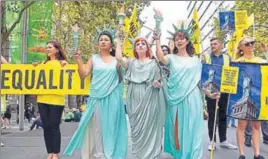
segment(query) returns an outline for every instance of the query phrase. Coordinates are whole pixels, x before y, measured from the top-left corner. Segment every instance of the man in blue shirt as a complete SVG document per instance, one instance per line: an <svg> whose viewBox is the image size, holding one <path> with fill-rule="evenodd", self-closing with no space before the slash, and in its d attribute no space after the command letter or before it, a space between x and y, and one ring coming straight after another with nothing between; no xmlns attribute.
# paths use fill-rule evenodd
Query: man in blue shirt
<svg viewBox="0 0 268 159"><path fill-rule="evenodd" d="M227 130L227 119L226 115L228 100L229 94L223 93L221 93L218 104L219 106L217 117L218 117L218 129L220 141L220 147L224 148L233 149L237 149L237 146L233 145L227 141L227 134L226 136ZM203 55L202 59L203 63L229 66L230 64L230 59L228 55L222 53L221 50L223 45L219 38L213 38L210 40L211 48L211 53L207 55ZM209 118L208 119L208 126L210 142L208 149L209 151L214 150L216 148L215 144L212 144L213 134L214 120L215 116L216 100L211 93L206 93L206 97L205 97L207 104L207 109ZM214 140L216 143L216 137L215 135Z"/></svg>

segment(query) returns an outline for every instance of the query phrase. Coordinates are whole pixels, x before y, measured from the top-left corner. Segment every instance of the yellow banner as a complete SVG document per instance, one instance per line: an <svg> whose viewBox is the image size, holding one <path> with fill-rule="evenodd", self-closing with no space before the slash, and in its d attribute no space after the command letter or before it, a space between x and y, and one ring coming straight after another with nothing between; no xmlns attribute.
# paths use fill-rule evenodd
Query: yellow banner
<svg viewBox="0 0 268 159"><path fill-rule="evenodd" d="M222 68L221 85L220 90L221 88L220 92L234 94L238 93L237 92L238 79L239 69L240 68L236 67L223 66Z"/></svg>
<svg viewBox="0 0 268 159"><path fill-rule="evenodd" d="M126 34L125 38L123 42L123 54L129 57L133 58L134 56L134 48L131 39L133 39L137 36L139 29L139 23L137 21L137 5L135 4L132 14L132 15L129 20L129 18L125 18L124 22L125 24L124 33Z"/></svg>
<svg viewBox="0 0 268 159"><path fill-rule="evenodd" d="M1 71L2 75L2 86L1 93L4 94L61 94L68 95L66 94L75 95L88 95L89 89L90 78L88 77L83 80L81 80L78 73L78 69L77 65L73 65L69 64L63 67L56 67L52 64L42 64L35 66L28 64L4 64L6 65L1 65L2 69Z"/></svg>
<svg viewBox="0 0 268 159"><path fill-rule="evenodd" d="M192 34L192 39L191 39L193 43L195 50L196 54L200 54L201 41L200 34L200 29L198 12L196 8L194 8L193 17L192 26L193 36Z"/></svg>
<svg viewBox="0 0 268 159"><path fill-rule="evenodd" d="M228 43L228 54L231 58L233 60L237 59L236 58L236 50L238 42L240 41L243 35L243 30L239 29L241 30L237 30L233 33L231 38L229 42Z"/></svg>
<svg viewBox="0 0 268 159"><path fill-rule="evenodd" d="M247 11L245 10L237 10L239 11L235 11L235 26L236 30L245 29L249 28L248 27L248 23L247 25L248 20Z"/></svg>
<svg viewBox="0 0 268 159"><path fill-rule="evenodd" d="M247 28L248 28L254 24L254 19L255 21L254 14L253 12L247 19Z"/></svg>
<svg viewBox="0 0 268 159"><path fill-rule="evenodd" d="M267 119L268 113L268 88L267 90L268 86L268 66L261 66L262 81L261 84L261 101L260 112L259 119Z"/></svg>

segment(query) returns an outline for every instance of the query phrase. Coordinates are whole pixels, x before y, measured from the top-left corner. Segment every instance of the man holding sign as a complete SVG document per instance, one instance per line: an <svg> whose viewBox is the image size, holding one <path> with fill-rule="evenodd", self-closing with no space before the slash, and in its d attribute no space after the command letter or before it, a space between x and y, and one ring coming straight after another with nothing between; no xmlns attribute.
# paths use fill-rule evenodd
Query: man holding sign
<svg viewBox="0 0 268 159"><path fill-rule="evenodd" d="M209 137L211 142L210 143L208 147L209 152L210 151L215 150L215 145L213 141L213 138L216 142L216 138L215 136L213 137L213 131L215 115L217 115L215 112L216 106L218 100L219 110L219 115L218 113L219 119L218 125L220 142L220 147L231 149L237 149L237 147L228 142L227 139L226 135L227 129L227 120L226 115L228 100L229 95L225 93L222 93L219 98L220 99L217 99L216 94L220 92L209 92L205 91L208 113L209 117L208 122ZM229 66L230 64L230 58L226 55L221 53L222 46L223 46L221 41L217 38L213 38L210 40L211 44L211 50L212 52L210 54L202 55L203 62L209 64L220 65Z"/></svg>

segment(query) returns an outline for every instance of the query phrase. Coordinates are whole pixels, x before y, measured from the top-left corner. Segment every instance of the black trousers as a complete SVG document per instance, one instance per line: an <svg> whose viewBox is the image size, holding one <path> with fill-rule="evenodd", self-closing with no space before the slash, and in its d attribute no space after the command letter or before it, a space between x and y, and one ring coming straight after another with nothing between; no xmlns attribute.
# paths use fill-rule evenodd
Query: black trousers
<svg viewBox="0 0 268 159"><path fill-rule="evenodd" d="M42 123L44 133L44 137L45 143L47 150L48 153L52 153L56 154L60 152L61 142L61 137L60 128L61 118L64 107L65 106L53 105L42 103L38 103L38 106Z"/></svg>
<svg viewBox="0 0 268 159"><path fill-rule="evenodd" d="M217 118L216 122L218 122L218 129L220 142L226 141L227 123L227 119L226 115L227 111L228 99L229 94L226 94L222 93L218 104L219 106ZM216 101L217 100L206 97L208 114L208 129L210 141L212 141L213 133L214 121L215 115ZM215 135L214 141L216 141L216 132Z"/></svg>

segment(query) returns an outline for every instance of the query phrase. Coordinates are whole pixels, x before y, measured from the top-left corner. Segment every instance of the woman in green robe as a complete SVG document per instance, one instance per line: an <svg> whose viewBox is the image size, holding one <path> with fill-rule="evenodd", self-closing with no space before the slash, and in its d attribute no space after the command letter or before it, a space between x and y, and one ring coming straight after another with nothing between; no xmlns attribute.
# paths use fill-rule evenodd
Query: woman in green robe
<svg viewBox="0 0 268 159"><path fill-rule="evenodd" d="M162 147L161 145L162 141L162 132L164 123L165 113L165 109L163 91L161 91L163 85L162 82L161 73L159 65L157 61L151 58L151 51L149 46L147 42L144 38L136 38L134 45L134 59L128 59L122 57L122 49L120 45L120 40L118 39L118 44L116 52L116 57L118 61L125 69L125 81L128 86L127 94L126 107L127 113L129 118L131 130L132 146L132 153L134 159L153 159L158 158L161 153Z"/></svg>
<svg viewBox="0 0 268 159"><path fill-rule="evenodd" d="M127 132L126 115L124 110L123 95L123 85L120 78L118 63L114 56L114 50L110 51L113 45L113 39L111 34L104 30L99 36L98 40L99 44L100 52L99 54L94 54L88 61L87 65L83 65L80 53L75 54L78 65L79 77L84 78L89 75L92 70L93 76L91 81L90 90L90 95L84 112L78 127L65 150L63 155L71 156L76 148L82 148L82 159L125 159L127 150Z"/></svg>
<svg viewBox="0 0 268 159"><path fill-rule="evenodd" d="M164 151L172 155L176 159L201 159L202 155L202 151L203 125L203 110L202 112L203 105L201 96L201 92L198 87L199 82L201 78L201 63L197 56L194 55L195 51L193 46L189 39L188 34L183 31L177 31L174 36L175 45L174 54L164 56L161 48L160 39L159 41L160 36L156 34L154 38L156 39L157 54L157 58L162 62L169 65L170 71L170 75L167 83L168 91L168 104L166 118L165 128L165 132Z"/></svg>

